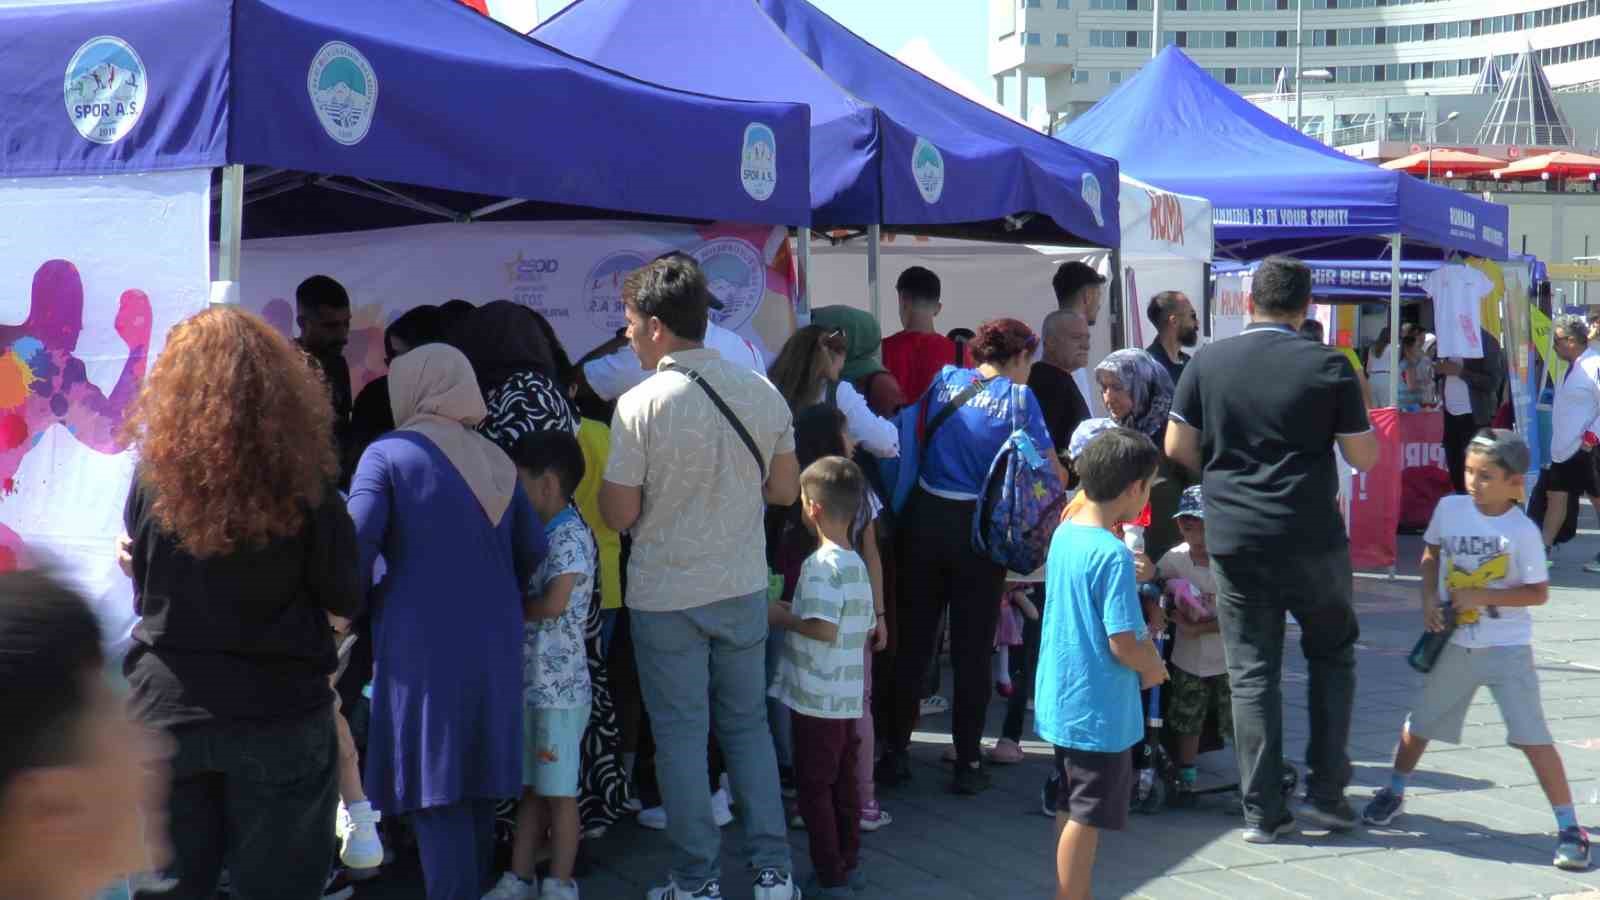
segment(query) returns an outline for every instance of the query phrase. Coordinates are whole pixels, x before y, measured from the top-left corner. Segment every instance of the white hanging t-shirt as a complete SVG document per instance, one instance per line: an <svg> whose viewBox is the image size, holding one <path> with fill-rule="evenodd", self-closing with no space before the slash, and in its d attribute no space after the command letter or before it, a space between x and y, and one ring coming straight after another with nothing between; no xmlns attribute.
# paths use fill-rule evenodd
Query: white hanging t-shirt
<svg viewBox="0 0 1600 900"><path fill-rule="evenodd" d="M1433 299L1435 330L1437 337L1437 355L1441 358L1482 358L1484 354L1481 338L1481 299L1493 290L1493 284L1482 272L1465 265L1453 264L1439 267L1424 280L1422 288ZM1450 388L1447 383L1447 400Z"/></svg>

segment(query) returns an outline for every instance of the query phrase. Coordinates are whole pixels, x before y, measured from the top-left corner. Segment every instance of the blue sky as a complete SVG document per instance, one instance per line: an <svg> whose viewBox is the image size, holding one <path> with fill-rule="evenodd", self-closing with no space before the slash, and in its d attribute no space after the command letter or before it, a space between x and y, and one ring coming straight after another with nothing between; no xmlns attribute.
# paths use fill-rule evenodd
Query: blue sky
<svg viewBox="0 0 1600 900"><path fill-rule="evenodd" d="M814 5L845 26L892 55L913 38L925 38L941 58L974 85L987 91L993 85L987 74L986 37L988 32L987 5L983 0L810 0ZM568 4L569 0L537 0L540 16L547 17Z"/></svg>

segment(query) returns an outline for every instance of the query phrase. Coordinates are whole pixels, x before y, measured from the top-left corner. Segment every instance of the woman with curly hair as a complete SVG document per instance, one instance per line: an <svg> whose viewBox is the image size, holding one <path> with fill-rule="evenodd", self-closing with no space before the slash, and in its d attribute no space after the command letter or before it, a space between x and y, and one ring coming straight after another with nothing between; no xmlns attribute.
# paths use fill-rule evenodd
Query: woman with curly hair
<svg viewBox="0 0 1600 900"><path fill-rule="evenodd" d="M337 660L329 615L350 618L362 609L354 529L335 486L338 474L327 388L299 350L260 318L232 307L214 307L177 325L146 379L124 429L141 459L124 509L139 622L125 666L136 716L169 732L177 742L169 820L174 859L162 874L138 880L134 898L212 898L226 860L235 896L307 900L319 897L335 855L329 832L336 808L338 750L329 681Z"/></svg>
<svg viewBox="0 0 1600 900"><path fill-rule="evenodd" d="M368 446L358 466L348 503L356 524L360 571L370 574L380 553L388 569L371 594L375 665L364 783L372 802L384 815L409 814L416 831L429 900L479 900L493 844L494 806L499 798L517 796L522 788L523 591L547 551L543 528L507 454L473 430L485 417L485 405L471 366L460 350L432 343L395 358L388 377L397 429Z"/></svg>
<svg viewBox="0 0 1600 900"><path fill-rule="evenodd" d="M998 451L1017 426L1023 426L1041 453L1051 461L1057 458L1039 405L1026 384L1039 339L1027 325L1012 318L984 322L969 346L976 369L945 366L924 394L928 426L918 484L900 517L898 651L895 662L895 701L885 740L888 748L880 781L899 782L909 777L908 747L921 700L923 679L934 653L937 626L947 606L950 611L951 660L954 673L953 733L957 762L952 790L960 794L978 794L989 787L989 777L980 764L979 748L990 692L990 660L1006 570L972 550L972 525L977 502Z"/></svg>

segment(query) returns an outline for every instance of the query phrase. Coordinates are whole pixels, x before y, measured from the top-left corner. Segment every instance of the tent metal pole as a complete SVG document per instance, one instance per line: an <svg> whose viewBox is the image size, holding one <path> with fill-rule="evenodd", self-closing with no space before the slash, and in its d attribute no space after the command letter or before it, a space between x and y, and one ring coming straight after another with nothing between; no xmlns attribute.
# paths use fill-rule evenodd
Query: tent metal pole
<svg viewBox="0 0 1600 900"><path fill-rule="evenodd" d="M1394 234L1390 238L1391 274L1391 289L1389 314L1390 340L1387 350L1389 358L1389 393L1387 406L1398 409L1398 388L1400 376L1399 355L1400 337L1401 285L1401 269L1402 235Z"/></svg>
<svg viewBox="0 0 1600 900"><path fill-rule="evenodd" d="M881 226L877 224L872 224L867 227L868 242L867 273L869 310L875 321L878 321L881 328L881 304L879 292L880 272Z"/></svg>
<svg viewBox="0 0 1600 900"><path fill-rule="evenodd" d="M797 231L797 255L799 274L797 319L802 326L810 323L811 305L809 290L811 259L811 230L809 226L801 226Z"/></svg>
<svg viewBox="0 0 1600 900"><path fill-rule="evenodd" d="M219 210L219 256L217 281L238 283L240 274L243 201L245 182L244 166L237 164L221 167L221 200ZM237 297L237 291L233 291L230 296Z"/></svg>
<svg viewBox="0 0 1600 900"><path fill-rule="evenodd" d="M526 199L510 198L487 205L479 209L471 211L466 215L469 221L483 218L528 202Z"/></svg>

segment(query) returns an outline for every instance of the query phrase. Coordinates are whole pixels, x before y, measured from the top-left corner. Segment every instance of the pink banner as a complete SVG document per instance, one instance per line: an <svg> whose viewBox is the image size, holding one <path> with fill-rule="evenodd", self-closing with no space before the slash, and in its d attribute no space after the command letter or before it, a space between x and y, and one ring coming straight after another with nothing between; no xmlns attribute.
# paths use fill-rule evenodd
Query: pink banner
<svg viewBox="0 0 1600 900"><path fill-rule="evenodd" d="M1352 566L1358 569L1387 568L1396 562L1396 533L1400 516L1401 480L1403 465L1403 439L1402 416L1393 408L1370 410L1369 416L1380 446L1379 460L1371 470L1355 475L1352 485L1350 511L1350 536Z"/></svg>

